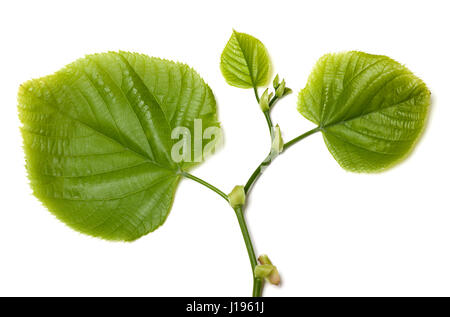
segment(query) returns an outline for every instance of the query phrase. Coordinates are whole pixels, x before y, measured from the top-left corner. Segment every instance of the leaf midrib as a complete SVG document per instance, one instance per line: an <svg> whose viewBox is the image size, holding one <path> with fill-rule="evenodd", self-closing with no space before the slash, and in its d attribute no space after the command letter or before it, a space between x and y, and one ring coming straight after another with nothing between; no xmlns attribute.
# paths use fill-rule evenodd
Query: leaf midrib
<svg viewBox="0 0 450 317"><path fill-rule="evenodd" d="M249 72L251 83L254 88L256 88L256 86L253 77L253 73L250 67L249 66L249 61L248 61L244 51L242 47L242 45L240 41L238 36L238 32L234 31L233 32L233 33L235 37L240 49L241 49L242 54L246 63L247 68Z"/></svg>
<svg viewBox="0 0 450 317"><path fill-rule="evenodd" d="M353 120L359 119L365 116L388 109L394 107L396 107L410 99L413 94L415 93L419 86L418 84L410 93L407 98L406 98L400 102L397 103L390 106L379 109L366 113L362 115L338 122L328 126L323 127L319 126L319 128L322 132L329 133L340 140L346 143L364 150L375 153L385 155L389 155L394 156L398 154L392 153L382 152L369 149L363 146L354 143L350 141L343 138L337 134L332 131L326 130L329 128L338 125L344 124L349 122Z"/></svg>
<svg viewBox="0 0 450 317"><path fill-rule="evenodd" d="M54 106L47 101L41 97L34 95L34 97L40 100L51 108L55 110L62 115L90 129L99 135L105 138L118 144L123 148L142 158L147 162L151 163L159 167L170 171L175 173L175 170L168 167L164 166L157 162L152 160L149 158L134 150L122 143L98 130L86 123L78 119L71 116L63 111L58 107ZM53 97L53 93L50 88L45 84L49 92Z"/></svg>
<svg viewBox="0 0 450 317"><path fill-rule="evenodd" d="M116 84L109 72L100 65L94 58L90 57L89 56L89 60L95 65L103 72L107 75L113 84L117 89L126 101L131 111L134 115L139 123L140 126L143 134L147 142L150 151L153 155L153 150L147 137L140 118L135 111L128 96L127 95L120 86ZM105 105L107 105L108 110L115 124L116 129L118 134L122 136L122 133L118 127L115 119L106 101L104 101ZM91 85L98 90L84 69L82 70L86 75L89 81L93 84Z"/></svg>
<svg viewBox="0 0 450 317"><path fill-rule="evenodd" d="M338 122L327 125L321 126L323 125L319 125L320 130L325 130L334 126L343 124L369 115L378 112L384 111L384 110L399 106L401 104L411 99L411 97L416 91L420 86L421 85L417 85L410 93L407 98L395 104L368 112L351 118L339 121Z"/></svg>

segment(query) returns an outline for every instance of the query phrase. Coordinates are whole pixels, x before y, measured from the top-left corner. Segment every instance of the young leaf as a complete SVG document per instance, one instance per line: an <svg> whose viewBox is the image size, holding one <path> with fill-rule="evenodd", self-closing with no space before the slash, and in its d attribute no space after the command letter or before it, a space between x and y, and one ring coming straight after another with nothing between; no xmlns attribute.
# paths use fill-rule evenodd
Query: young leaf
<svg viewBox="0 0 450 317"><path fill-rule="evenodd" d="M200 118L204 129L218 125L215 100L211 90L198 74L186 65L128 52L111 52L103 54L90 55L67 66L53 75L29 81L21 85L18 98L27 169L33 192L56 217L71 227L86 234L111 240L134 240L154 230L163 224L171 208L176 188L180 177L178 171L190 169L194 163L186 162L177 163L171 159L171 148L174 142L171 138L171 130L176 127L185 127L194 132L194 119Z"/></svg>
<svg viewBox="0 0 450 317"><path fill-rule="evenodd" d="M241 88L248 88L264 86L270 81L271 63L268 52L263 44L257 39L247 34L234 31L233 32L221 56L221 62L220 66L222 74L229 85Z"/></svg>
<svg viewBox="0 0 450 317"><path fill-rule="evenodd" d="M404 66L386 56L374 55L353 51L349 52L324 55L317 63L309 77L306 87L300 93L298 99L298 109L301 114L311 121L317 124L322 132L327 147L339 164L346 170L358 172L375 172L388 168L406 156L414 146L425 124L430 101L430 93L425 84Z"/></svg>

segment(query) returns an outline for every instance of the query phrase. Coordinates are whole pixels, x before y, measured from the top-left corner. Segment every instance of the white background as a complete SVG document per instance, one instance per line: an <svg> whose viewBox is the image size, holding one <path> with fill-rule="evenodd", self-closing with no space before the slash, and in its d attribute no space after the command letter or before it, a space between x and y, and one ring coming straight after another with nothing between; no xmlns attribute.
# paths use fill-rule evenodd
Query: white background
<svg viewBox="0 0 450 317"><path fill-rule="evenodd" d="M316 134L290 149L269 168L254 188L246 216L259 253L268 253L282 274L282 287L266 286L266 296L373 296L450 295L449 133L450 115L449 8L445 1L166 1L91 1L2 1L0 5L0 132L2 143L0 160L0 295L120 296L246 296L251 294L251 273L247 255L233 211L214 193L189 180L181 182L170 216L163 227L133 243L111 243L79 234L58 221L32 195L26 178L16 105L16 93L21 82L52 73L85 54L122 49L182 61L195 68L210 85L216 96L226 139L225 148L192 173L229 192L235 184L242 184L265 155L269 146L269 138L265 120L254 100L252 91L227 86L219 70L220 55L233 29L258 37L269 49L275 68L296 92L279 103L273 112L274 121L280 124L286 141L314 126L296 112L296 93L302 88L315 61L325 52L356 50L387 55L405 64L427 83L432 93L432 111L425 134L409 159L389 171L376 175L353 174L343 171L328 152L320 135Z"/></svg>

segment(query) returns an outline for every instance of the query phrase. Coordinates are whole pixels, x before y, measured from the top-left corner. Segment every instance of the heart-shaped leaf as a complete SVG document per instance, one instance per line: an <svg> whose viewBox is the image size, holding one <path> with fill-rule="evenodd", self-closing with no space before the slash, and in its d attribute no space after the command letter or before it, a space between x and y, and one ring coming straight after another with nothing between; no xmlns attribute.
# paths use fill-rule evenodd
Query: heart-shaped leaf
<svg viewBox="0 0 450 317"><path fill-rule="evenodd" d="M430 102L430 93L425 84L405 67L388 57L353 51L349 52L324 55L317 63L309 77L306 87L300 93L298 99L298 110L305 117L318 125L323 134L327 147L339 164L346 170L360 172L375 172L388 168L406 156L414 146L424 127Z"/></svg>
<svg viewBox="0 0 450 317"><path fill-rule="evenodd" d="M90 55L67 66L53 75L29 81L22 85L19 92L19 115L23 125L22 130L29 177L33 192L56 217L80 232L110 240L134 240L154 230L163 224L171 208L181 171L190 169L196 162L175 162L170 155L174 142L171 137L172 130L177 127L185 127L194 134L194 119L202 119L201 135L209 127L218 127L215 99L210 89L195 71L185 65L133 53L110 53Z"/></svg>
<svg viewBox="0 0 450 317"><path fill-rule="evenodd" d="M241 88L248 88L264 86L270 81L271 63L268 52L263 44L257 39L247 34L234 31L233 32L221 56L221 62L220 67L223 75L226 81L229 85Z"/></svg>

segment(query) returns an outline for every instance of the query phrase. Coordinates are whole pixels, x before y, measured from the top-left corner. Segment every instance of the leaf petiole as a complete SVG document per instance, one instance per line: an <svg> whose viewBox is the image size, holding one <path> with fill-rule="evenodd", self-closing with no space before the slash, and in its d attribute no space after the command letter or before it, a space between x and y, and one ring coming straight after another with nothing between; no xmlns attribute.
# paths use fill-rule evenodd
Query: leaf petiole
<svg viewBox="0 0 450 317"><path fill-rule="evenodd" d="M273 159L272 155L270 153L266 157L258 166L254 171L248 180L244 187L245 193L247 194L250 190L252 186L258 178L263 172L266 167L270 165ZM309 136L321 130L320 129L319 127L313 129L308 131L284 144L283 151L283 152L288 148L296 143Z"/></svg>
<svg viewBox="0 0 450 317"><path fill-rule="evenodd" d="M291 146L305 138L321 130L320 126L310 130L289 141L284 144L284 151Z"/></svg>
<svg viewBox="0 0 450 317"><path fill-rule="evenodd" d="M265 167L267 167L272 162L270 153L258 166L254 171L248 180L244 187L245 193L248 194L248 191L249 193L251 187L256 180L262 173Z"/></svg>
<svg viewBox="0 0 450 317"><path fill-rule="evenodd" d="M263 113L265 117L266 121L268 125L269 130L271 138L272 140L273 136L273 124L270 115L269 110L265 110L267 111L263 111ZM254 86L253 88L256 100L257 100L258 104L260 103L260 98L257 89L258 88Z"/></svg>
<svg viewBox="0 0 450 317"><path fill-rule="evenodd" d="M205 181L195 176L184 171L183 170L180 174L187 178L188 178L197 182L210 189L215 192L223 198L228 202L228 195L226 194L216 187Z"/></svg>
<svg viewBox="0 0 450 317"><path fill-rule="evenodd" d="M258 103L260 102L260 98L258 93L257 88L256 86L253 86L253 90L255 95L255 97Z"/></svg>

